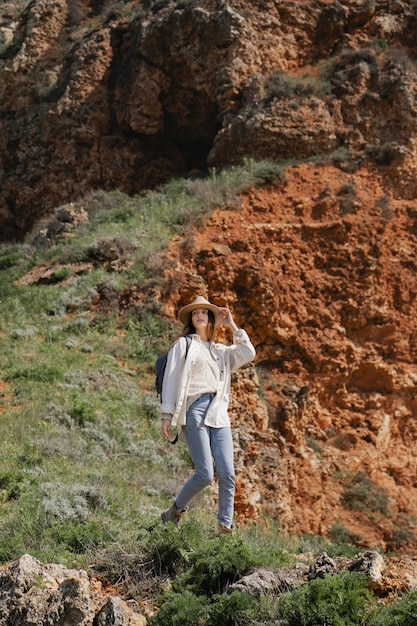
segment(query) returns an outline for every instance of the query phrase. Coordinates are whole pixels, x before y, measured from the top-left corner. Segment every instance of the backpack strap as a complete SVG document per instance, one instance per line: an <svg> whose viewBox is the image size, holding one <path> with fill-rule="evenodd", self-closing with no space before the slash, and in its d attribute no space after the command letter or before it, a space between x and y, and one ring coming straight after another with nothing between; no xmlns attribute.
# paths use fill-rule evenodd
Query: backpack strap
<svg viewBox="0 0 417 626"><path fill-rule="evenodd" d="M187 358L188 352L190 346L192 341L192 337L188 336L185 336L186 342L186 348L185 359Z"/></svg>

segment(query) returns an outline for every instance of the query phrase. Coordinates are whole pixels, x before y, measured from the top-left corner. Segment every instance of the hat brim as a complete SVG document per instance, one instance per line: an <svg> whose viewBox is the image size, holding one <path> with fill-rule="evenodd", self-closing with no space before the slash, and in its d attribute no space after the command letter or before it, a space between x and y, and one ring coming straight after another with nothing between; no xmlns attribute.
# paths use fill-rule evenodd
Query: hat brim
<svg viewBox="0 0 417 626"><path fill-rule="evenodd" d="M222 324L223 320L223 315L219 307L216 306L209 303L203 303L199 304L194 303L186 306L182 308L179 314L179 319L183 325L187 324L192 311L199 309L206 309L212 311L214 315L215 319L215 328Z"/></svg>

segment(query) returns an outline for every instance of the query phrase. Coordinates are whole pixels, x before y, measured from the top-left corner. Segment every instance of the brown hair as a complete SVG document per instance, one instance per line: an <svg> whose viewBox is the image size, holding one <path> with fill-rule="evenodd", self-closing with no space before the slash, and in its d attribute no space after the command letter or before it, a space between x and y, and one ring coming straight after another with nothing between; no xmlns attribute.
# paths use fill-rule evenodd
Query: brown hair
<svg viewBox="0 0 417 626"><path fill-rule="evenodd" d="M208 310L208 321L207 336L209 341L213 340L215 325L215 318L214 313L210 310ZM190 312L189 318L187 322L184 326L182 332L182 337L190 334L195 334L196 332L195 328L192 322L192 315Z"/></svg>

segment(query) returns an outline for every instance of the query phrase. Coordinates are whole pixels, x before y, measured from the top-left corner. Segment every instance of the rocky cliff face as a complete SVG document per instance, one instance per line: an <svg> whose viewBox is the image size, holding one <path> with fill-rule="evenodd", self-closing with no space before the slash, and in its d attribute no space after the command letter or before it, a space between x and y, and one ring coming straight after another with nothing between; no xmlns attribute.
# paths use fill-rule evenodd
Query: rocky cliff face
<svg viewBox="0 0 417 626"><path fill-rule="evenodd" d="M29 3L10 2L1 7L0 122L0 239L20 238L37 220L58 205L77 199L93 188L120 189L133 193L174 176L264 158L292 160L281 183L243 196L237 206L213 214L201 230L172 245L162 300L168 314L197 292L230 306L256 343L259 384L252 369L238 378L232 408L238 452L238 510L241 518L256 518L266 510L291 531L341 535L368 546L415 548L417 544L416 437L417 327L415 322L417 209L417 167L416 10L414 1L353 0L345 3L316 1L200 2L108 3L35 0Z"/></svg>
<svg viewBox="0 0 417 626"><path fill-rule="evenodd" d="M393 2L358 0L343 3L314 0L248 3L238 0L229 3L204 0L197 2L97 2L93 0L37 0L3 3L0 12L0 204L1 240L22 236L40 216L96 188L119 188L132 193L166 180L169 176L231 164L245 157L284 159L326 154L341 147L367 155L388 167L387 183L393 194L410 198L415 196L416 121L415 65L411 61L416 50L415 4L410 0Z"/></svg>

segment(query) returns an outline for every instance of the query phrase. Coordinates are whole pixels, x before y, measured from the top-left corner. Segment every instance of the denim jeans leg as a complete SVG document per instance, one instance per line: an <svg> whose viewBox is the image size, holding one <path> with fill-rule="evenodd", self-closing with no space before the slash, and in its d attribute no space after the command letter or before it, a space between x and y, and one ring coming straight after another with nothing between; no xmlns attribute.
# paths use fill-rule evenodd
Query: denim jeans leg
<svg viewBox="0 0 417 626"><path fill-rule="evenodd" d="M207 394L194 402L188 410L186 420L186 424L183 429L187 442L195 473L184 485L175 500L177 508L181 510L185 508L193 498L212 482L214 475L214 471L212 453L210 445L210 440L209 429L204 424L206 414L212 400L212 396Z"/></svg>
<svg viewBox="0 0 417 626"><path fill-rule="evenodd" d="M234 461L234 452L231 428L226 427L220 428L210 428L211 446L218 482L218 487L219 491L218 498L218 521L229 528L233 526L235 484Z"/></svg>

